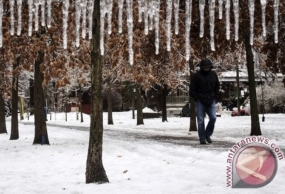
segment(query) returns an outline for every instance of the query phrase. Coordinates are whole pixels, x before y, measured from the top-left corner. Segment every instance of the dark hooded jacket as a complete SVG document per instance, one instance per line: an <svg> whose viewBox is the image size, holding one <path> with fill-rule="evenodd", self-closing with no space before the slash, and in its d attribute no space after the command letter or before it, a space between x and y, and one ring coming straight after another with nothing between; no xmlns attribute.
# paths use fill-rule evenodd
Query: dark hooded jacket
<svg viewBox="0 0 285 194"><path fill-rule="evenodd" d="M214 100L218 101L219 93L219 86L220 88L218 77L216 73L217 72L212 71L213 66L211 61L208 59L202 59L200 63L200 71L199 71L193 75L191 80L189 94L194 100L195 101L199 101L203 104L207 106L211 105L214 101ZM208 67L212 68L208 71L203 70L204 67Z"/></svg>

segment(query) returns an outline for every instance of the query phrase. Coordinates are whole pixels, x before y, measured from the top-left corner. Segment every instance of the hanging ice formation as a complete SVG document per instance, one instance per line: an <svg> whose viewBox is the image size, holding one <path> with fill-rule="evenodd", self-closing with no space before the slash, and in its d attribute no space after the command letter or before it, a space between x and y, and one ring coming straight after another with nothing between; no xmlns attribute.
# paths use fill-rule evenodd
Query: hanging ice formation
<svg viewBox="0 0 285 194"><path fill-rule="evenodd" d="M41 26L45 26L45 0L40 0L39 4L41 7Z"/></svg>
<svg viewBox="0 0 285 194"><path fill-rule="evenodd" d="M233 9L235 21L235 41L238 41L239 35L238 30L239 32L239 0L233 0Z"/></svg>
<svg viewBox="0 0 285 194"><path fill-rule="evenodd" d="M279 11L279 0L274 0L274 6L273 4L274 8L274 27L275 39L274 37L275 43L278 43L278 27L279 23L278 19Z"/></svg>
<svg viewBox="0 0 285 194"><path fill-rule="evenodd" d="M127 21L128 33L129 43L128 41L129 45L129 59L130 65L133 65L133 50L132 46L133 42L133 1L131 0L126 0L127 8Z"/></svg>
<svg viewBox="0 0 285 194"><path fill-rule="evenodd" d="M254 11L255 7L254 0L248 0L249 11L250 17L250 44L253 45L253 37L254 35L253 36L254 31L253 33L254 27Z"/></svg>
<svg viewBox="0 0 285 194"><path fill-rule="evenodd" d="M210 42L211 50L214 51L215 51L214 35L215 21L215 0L210 0L208 1L209 7L210 23Z"/></svg>
<svg viewBox="0 0 285 194"><path fill-rule="evenodd" d="M186 55L185 57L187 61L190 59L190 33L191 29L192 15L192 0L186 0L186 4L185 7L186 5L185 11L186 9L185 24L186 27L185 32L185 55Z"/></svg>
<svg viewBox="0 0 285 194"><path fill-rule="evenodd" d="M81 0L82 17L82 38L84 38L85 40L86 34L86 12L87 0Z"/></svg>
<svg viewBox="0 0 285 194"><path fill-rule="evenodd" d="M93 11L93 7L94 5L93 0L88 0L88 21L89 29L88 31L89 39L92 39L92 27Z"/></svg>
<svg viewBox="0 0 285 194"><path fill-rule="evenodd" d="M138 0L139 22L141 22L144 18L144 31L146 35L155 26L155 40L156 54L158 54L159 48L159 20L160 0ZM33 29L38 32L39 24L39 17L41 17L41 25L49 27L51 26L51 6L52 0L27 0L28 8L28 36L31 36ZM92 24L93 0L75 0L76 4L76 46L79 46L80 42L79 33L80 25L80 21L82 21L82 30L81 34L84 39L86 36L86 20L88 20L89 27L88 29L89 39L92 39ZM127 25L129 40L129 56L130 64L133 64L133 50L132 46L133 42L133 0L117 0L118 4L118 29L119 33L122 33L122 19L124 4L126 1L127 17ZM176 35L179 33L179 0L167 0L166 23L167 51L170 51L171 47L171 30L172 12L174 8L174 31ZM17 29L16 33L20 36L22 29L22 4L23 0L9 0L10 32L11 36L15 34L15 23ZM106 12L107 14L108 28L108 34L110 34L112 30L111 20L112 16L113 0L101 0L100 7L101 11L100 22L100 44L101 54L104 55L104 27ZM185 37L185 42L186 46L185 50L186 58L190 59L190 33L192 17L192 0L186 0L186 15L185 20L186 24ZM230 0L217 0L218 3L219 19L223 19L223 7L225 3L226 15L226 39L230 39ZM211 41L210 40L211 49L215 50L214 38L215 16L215 4L216 0L208 0L209 8L210 35ZM63 0L63 5L62 9L63 17L63 48L67 49L67 35L69 0ZM254 18L255 0L248 0L248 6L250 18L250 44L253 45L254 29ZM274 0L273 4L274 10L274 39L275 43L278 43L279 10L279 0ZM233 6L233 10L235 21L235 40L238 41L239 21L239 0L232 0ZM200 26L200 37L204 37L204 18L205 0L199 0ZM268 0L260 0L262 8L262 25L263 31L262 35L266 37L266 26L265 13ZM2 23L3 15L3 0L0 0L0 47L2 47L3 41ZM17 8L17 21L15 21L15 5ZM88 16L86 16L87 10L88 12ZM39 16L39 12L41 12L41 16Z"/></svg>
<svg viewBox="0 0 285 194"><path fill-rule="evenodd" d="M118 0L118 5L119 9L118 14L118 29L119 27L118 32L121 33L122 33L122 21L123 7L124 0Z"/></svg>
<svg viewBox="0 0 285 194"><path fill-rule="evenodd" d="M167 36L166 34L167 38L167 51L170 51L171 49L171 26L172 10L172 0L167 0L167 6L166 15L167 13L166 18L166 28L167 30L166 29ZM187 8L187 5L186 6Z"/></svg>
<svg viewBox="0 0 285 194"><path fill-rule="evenodd" d="M156 52L154 53L159 54L159 38L160 40L159 33L160 29L159 28L159 16L160 4L160 0L156 0L155 3L155 12L154 17L155 15L154 21L155 19L154 23L155 21L155 42Z"/></svg>
<svg viewBox="0 0 285 194"><path fill-rule="evenodd" d="M102 2L101 0L100 7L100 11L101 9L100 14L100 45L101 55L104 55L104 25L105 27L104 23L106 11L105 8L105 0L103 0Z"/></svg>
<svg viewBox="0 0 285 194"><path fill-rule="evenodd" d="M228 0L226 2L225 9L226 7L226 39L229 40L230 38L230 5L231 1L229 0Z"/></svg>
<svg viewBox="0 0 285 194"><path fill-rule="evenodd" d="M179 16L179 2L180 4L179 0L174 0L174 10L175 24L175 34L177 35L179 32L179 22L178 24Z"/></svg>
<svg viewBox="0 0 285 194"><path fill-rule="evenodd" d="M0 0L0 47L4 46L3 45L3 37L2 28L2 24L3 10L3 0Z"/></svg>
<svg viewBox="0 0 285 194"><path fill-rule="evenodd" d="M112 14L113 4L113 0L107 0L107 4L108 2L107 7L108 22L108 34L111 34L112 30Z"/></svg>
<svg viewBox="0 0 285 194"><path fill-rule="evenodd" d="M80 45L80 21L81 9L80 0L77 0L75 3L75 11L76 11L75 15L75 19L76 33L76 47L79 47Z"/></svg>
<svg viewBox="0 0 285 194"><path fill-rule="evenodd" d="M219 19L222 19L223 17L223 0L219 0Z"/></svg>
<svg viewBox="0 0 285 194"><path fill-rule="evenodd" d="M265 38L266 34L266 23L265 14L267 2L267 0L260 0L262 8L262 21L263 35Z"/></svg>
<svg viewBox="0 0 285 194"><path fill-rule="evenodd" d="M14 35L15 31L14 33L14 25L15 21L14 14L14 0L9 0L10 12L10 16L11 20L10 24L11 24L10 34L13 35Z"/></svg>
<svg viewBox="0 0 285 194"><path fill-rule="evenodd" d="M200 37L203 37L204 35L204 14L205 4L205 0L199 0L199 4L200 18Z"/></svg>
<svg viewBox="0 0 285 194"><path fill-rule="evenodd" d="M68 19L68 14L69 4L69 0L64 0L63 5L62 12L63 10L63 48L66 49L67 47L67 31L68 23L67 25Z"/></svg>
<svg viewBox="0 0 285 194"><path fill-rule="evenodd" d="M18 22L17 33L18 37L21 33L22 21L22 0L17 0L17 4L18 12L17 10L18 14Z"/></svg>
<svg viewBox="0 0 285 194"><path fill-rule="evenodd" d="M35 31L38 31L38 22L39 18L38 20L39 16L38 18L39 8L39 0L34 0L34 8L35 22L34 20L35 24L34 23L35 27Z"/></svg>

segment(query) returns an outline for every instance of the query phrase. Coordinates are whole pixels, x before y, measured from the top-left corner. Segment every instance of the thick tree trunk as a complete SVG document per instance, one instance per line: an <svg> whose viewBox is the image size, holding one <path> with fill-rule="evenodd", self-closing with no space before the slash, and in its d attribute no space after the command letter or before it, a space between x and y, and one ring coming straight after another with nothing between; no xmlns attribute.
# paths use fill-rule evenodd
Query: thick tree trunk
<svg viewBox="0 0 285 194"><path fill-rule="evenodd" d="M137 87L136 92L136 96L137 94L136 98L137 106L136 105L137 111L137 125L144 125L143 119L142 104L141 90L140 87Z"/></svg>
<svg viewBox="0 0 285 194"><path fill-rule="evenodd" d="M3 97L1 93L0 95L0 134L7 133L6 123L5 106L5 102Z"/></svg>
<svg viewBox="0 0 285 194"><path fill-rule="evenodd" d="M103 109L102 105L103 100L102 91L102 68L100 48L100 0L94 0L93 23L92 28L91 51L91 64L92 68L91 73L91 96L93 97L92 102L91 118L90 131L89 144L87 160L86 173L86 183L105 183L109 181L102 163L102 157L103 135Z"/></svg>
<svg viewBox="0 0 285 194"><path fill-rule="evenodd" d="M257 104L256 89L255 79L254 70L254 62L253 57L252 48L250 44L250 39L249 34L247 35L245 35L245 39L246 55L247 64L248 74L249 88L250 96L250 100L251 120L251 131L250 135L262 135L260 127Z"/></svg>
<svg viewBox="0 0 285 194"><path fill-rule="evenodd" d="M48 136L46 122L46 112L44 102L44 91L42 86L43 78L43 74L40 70L40 65L43 61L44 53L40 51L39 53L38 51L38 57L34 65L34 104L35 134L33 144L36 144L49 145L49 141Z"/></svg>
<svg viewBox="0 0 285 194"><path fill-rule="evenodd" d="M13 77L12 80L12 112L11 125L11 129L10 140L15 140L19 139L18 119L18 77ZM17 62L13 64L13 69L15 70L19 63L20 58L17 58Z"/></svg>
<svg viewBox="0 0 285 194"><path fill-rule="evenodd" d="M166 104L166 97L168 93L167 92L167 87L165 84L163 89L162 87L162 96L161 94L162 100L162 122L163 122L167 121L167 117Z"/></svg>
<svg viewBox="0 0 285 194"><path fill-rule="evenodd" d="M109 86L107 93L108 107L108 125L113 125L112 109L112 98L111 89Z"/></svg>
<svg viewBox="0 0 285 194"><path fill-rule="evenodd" d="M189 131L197 131L196 114L196 105L194 100L190 97L189 96L190 110L190 124ZM189 62L190 77L190 81L194 73L194 64L193 59L190 59ZM189 88L190 90L190 87Z"/></svg>

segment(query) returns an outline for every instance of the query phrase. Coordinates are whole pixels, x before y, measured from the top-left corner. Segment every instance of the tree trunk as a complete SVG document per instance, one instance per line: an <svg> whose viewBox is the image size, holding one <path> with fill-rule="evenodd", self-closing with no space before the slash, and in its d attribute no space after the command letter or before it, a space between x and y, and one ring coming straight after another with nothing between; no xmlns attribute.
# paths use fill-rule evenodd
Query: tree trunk
<svg viewBox="0 0 285 194"><path fill-rule="evenodd" d="M100 48L100 0L94 0L93 23L92 28L91 51L91 64L92 68L91 73L91 96L93 97L91 107L92 105L89 143L86 171L86 183L105 183L109 181L102 163L102 157L103 135L103 112L102 79L102 68Z"/></svg>
<svg viewBox="0 0 285 194"><path fill-rule="evenodd" d="M81 120L81 123L85 121L83 119L83 115L82 100L82 92L81 87L79 84L80 89L79 90L79 100L78 98L79 102L79 108Z"/></svg>
<svg viewBox="0 0 285 194"><path fill-rule="evenodd" d="M36 144L49 145L49 141L48 136L46 122L46 112L44 102L44 91L42 86L43 78L43 74L40 70L40 65L43 61L44 54L43 51L39 51L37 60L35 61L34 70L34 104L35 134L33 144Z"/></svg>
<svg viewBox="0 0 285 194"><path fill-rule="evenodd" d="M196 114L196 112L195 107L196 109L195 101L190 97L189 96L190 110L190 124L189 131L197 131ZM192 75L193 77L194 71L194 64L193 59L190 59L189 62L190 79L191 80ZM189 88L190 90L190 87Z"/></svg>
<svg viewBox="0 0 285 194"><path fill-rule="evenodd" d="M137 87L136 92L137 96L136 101L137 99L136 103L137 102L137 125L144 125L143 119L142 104L141 91L140 87Z"/></svg>
<svg viewBox="0 0 285 194"><path fill-rule="evenodd" d="M250 44L250 38L249 34L247 35L245 35L245 39L246 55L247 64L248 74L249 88L250 96L250 100L251 120L251 131L250 135L262 135L260 127L257 104L256 89L255 81L254 68L254 62L253 57L252 48Z"/></svg>
<svg viewBox="0 0 285 194"><path fill-rule="evenodd" d="M18 119L18 77L14 77L13 75L12 82L12 108L11 129L10 140L15 140L19 139ZM13 70L15 70L18 66L20 58L18 56L16 63L13 64Z"/></svg>
<svg viewBox="0 0 285 194"><path fill-rule="evenodd" d="M5 102L3 97L1 93L0 95L0 134L7 133L6 123L5 106Z"/></svg>
<svg viewBox="0 0 285 194"><path fill-rule="evenodd" d="M167 121L167 117L166 104L167 89L167 85L164 85L164 88L162 90L162 96L161 94L162 100L162 122L163 122Z"/></svg>
<svg viewBox="0 0 285 194"><path fill-rule="evenodd" d="M111 89L109 86L107 93L108 107L108 125L113 125L112 109L112 98Z"/></svg>

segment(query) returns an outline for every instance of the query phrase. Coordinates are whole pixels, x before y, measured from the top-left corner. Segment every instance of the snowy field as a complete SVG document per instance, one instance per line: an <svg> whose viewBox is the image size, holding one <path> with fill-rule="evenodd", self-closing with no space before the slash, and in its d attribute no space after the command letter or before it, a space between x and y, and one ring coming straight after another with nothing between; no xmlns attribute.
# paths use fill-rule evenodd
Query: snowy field
<svg viewBox="0 0 285 194"><path fill-rule="evenodd" d="M274 179L266 186L255 189L233 189L226 186L226 171L228 151L234 144L250 134L250 117L231 117L225 114L217 119L212 145L200 145L197 136L197 132L188 133L189 125L189 118L168 117L168 122L161 123L161 119L144 119L144 125L136 126L136 120L132 119L132 112L117 112L113 114L114 125L107 125L107 114L104 113L103 163L110 183L106 184L85 184L85 173L89 135L88 129L90 120L88 115L84 115L84 123L76 119L76 113L67 113L67 123L65 119L65 114L57 113L48 116L48 131L50 146L32 145L34 133L33 117L19 122L19 140L9 140L10 134L10 118L7 119L7 126L8 134L0 134L0 194L6 194L87 194L91 193L112 194L175 194L210 193L214 194L229 193L259 193L284 193L285 187L285 160L278 161L278 170ZM285 151L285 114L267 114L264 122L260 122L263 135Z"/></svg>

